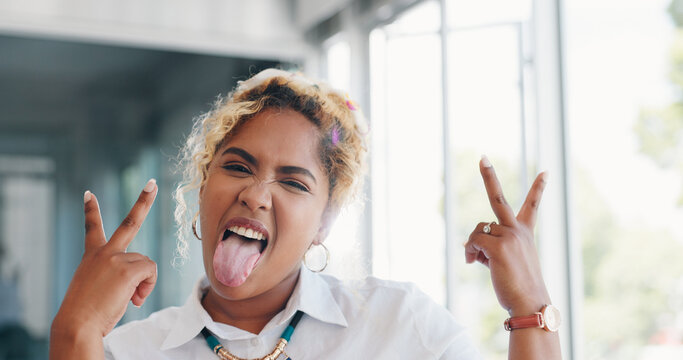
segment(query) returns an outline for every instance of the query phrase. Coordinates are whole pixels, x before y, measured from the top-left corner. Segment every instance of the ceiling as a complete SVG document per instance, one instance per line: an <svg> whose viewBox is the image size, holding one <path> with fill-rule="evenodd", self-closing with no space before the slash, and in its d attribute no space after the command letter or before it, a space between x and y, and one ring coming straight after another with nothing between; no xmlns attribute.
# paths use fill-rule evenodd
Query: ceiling
<svg viewBox="0 0 683 360"><path fill-rule="evenodd" d="M184 102L203 106L211 102L218 93L227 93L239 78L244 78L256 69L279 64L272 60L258 60L143 49L21 37L0 36L0 131L18 133L49 133L70 131L79 126L85 126L101 123L103 117L115 122L117 127L129 131L144 128L144 121L158 121L159 114L167 113Z"/></svg>

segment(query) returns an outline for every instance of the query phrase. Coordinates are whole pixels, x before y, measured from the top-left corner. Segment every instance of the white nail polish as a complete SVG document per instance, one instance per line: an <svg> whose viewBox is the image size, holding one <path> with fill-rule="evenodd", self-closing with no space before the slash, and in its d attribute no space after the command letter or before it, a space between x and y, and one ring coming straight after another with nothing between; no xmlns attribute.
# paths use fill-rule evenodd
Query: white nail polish
<svg viewBox="0 0 683 360"><path fill-rule="evenodd" d="M156 184L156 180L152 178L152 179L149 180L143 189L143 191L147 192L151 192L154 188Z"/></svg>
<svg viewBox="0 0 683 360"><path fill-rule="evenodd" d="M92 193L88 190L86 190L84 194L84 204L89 202L92 198Z"/></svg>
<svg viewBox="0 0 683 360"><path fill-rule="evenodd" d="M492 167L492 165L489 160L487 156L486 155L482 155L481 160L483 166L489 168L487 167Z"/></svg>

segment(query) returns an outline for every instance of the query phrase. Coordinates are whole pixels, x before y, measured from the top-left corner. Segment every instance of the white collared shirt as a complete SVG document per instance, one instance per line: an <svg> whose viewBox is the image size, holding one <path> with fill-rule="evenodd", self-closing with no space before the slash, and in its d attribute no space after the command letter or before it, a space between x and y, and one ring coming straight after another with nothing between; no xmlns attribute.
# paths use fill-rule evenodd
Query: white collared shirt
<svg viewBox="0 0 683 360"><path fill-rule="evenodd" d="M298 309L304 314L285 350L292 360L323 359L480 359L481 357L464 328L456 322L448 311L433 301L413 284L381 280L373 277L362 280L345 282L328 275L315 274L302 267L298 283L284 310L277 314L257 335L229 325L214 322L199 302L209 285L206 276L199 281L185 304L180 307L170 307L154 313L144 320L131 322L116 328L104 338L106 359L218 359L199 332L205 327L234 355L248 359L261 358L273 350L284 330Z"/></svg>

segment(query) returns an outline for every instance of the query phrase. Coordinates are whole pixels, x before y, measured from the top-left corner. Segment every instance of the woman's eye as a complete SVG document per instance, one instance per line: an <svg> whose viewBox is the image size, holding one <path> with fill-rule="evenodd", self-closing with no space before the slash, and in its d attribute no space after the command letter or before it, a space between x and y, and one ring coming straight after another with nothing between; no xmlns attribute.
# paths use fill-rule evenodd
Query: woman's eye
<svg viewBox="0 0 683 360"><path fill-rule="evenodd" d="M304 192L309 192L308 188L302 184L296 181L291 181L287 180L289 181L283 181L282 183L288 186Z"/></svg>
<svg viewBox="0 0 683 360"><path fill-rule="evenodd" d="M227 170L232 171L248 174L250 174L251 173L249 169L242 165L238 164L228 164L222 167Z"/></svg>

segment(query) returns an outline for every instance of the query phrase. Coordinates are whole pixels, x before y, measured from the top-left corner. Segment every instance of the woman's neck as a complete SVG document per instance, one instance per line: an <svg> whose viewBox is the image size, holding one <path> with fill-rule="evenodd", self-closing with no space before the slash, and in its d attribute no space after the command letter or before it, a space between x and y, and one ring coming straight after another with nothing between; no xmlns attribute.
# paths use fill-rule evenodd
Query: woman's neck
<svg viewBox="0 0 683 360"><path fill-rule="evenodd" d="M295 287L299 277L299 273L297 270L273 288L263 293L252 298L241 300L229 300L224 298L219 295L210 287L208 292L201 301L202 305L211 317L214 322L224 323L255 334L258 334L272 318L284 309Z"/></svg>

